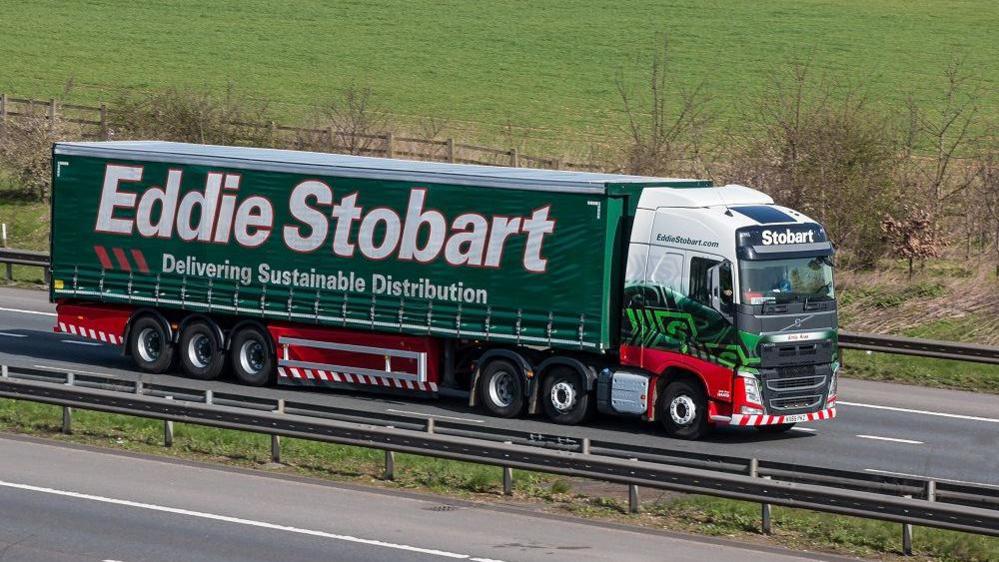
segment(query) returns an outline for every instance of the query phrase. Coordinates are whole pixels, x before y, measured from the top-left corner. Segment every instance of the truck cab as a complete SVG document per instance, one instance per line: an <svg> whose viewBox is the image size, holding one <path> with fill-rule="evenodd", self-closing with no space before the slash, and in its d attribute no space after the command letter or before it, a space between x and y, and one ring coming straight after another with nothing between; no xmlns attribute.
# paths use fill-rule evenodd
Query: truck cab
<svg viewBox="0 0 999 562"><path fill-rule="evenodd" d="M622 308L621 370L602 374L610 394L627 387L634 367L651 375L643 402L647 419L658 419L672 436L697 439L714 425L756 426L764 431L785 431L798 422L834 418L838 367L837 314L832 270L834 249L821 225L801 213L775 204L769 196L747 187L730 185L718 188L665 189L646 188L639 199L629 241ZM616 409L612 395L602 402L612 410ZM628 395L619 391L618 404L627 403Z"/></svg>

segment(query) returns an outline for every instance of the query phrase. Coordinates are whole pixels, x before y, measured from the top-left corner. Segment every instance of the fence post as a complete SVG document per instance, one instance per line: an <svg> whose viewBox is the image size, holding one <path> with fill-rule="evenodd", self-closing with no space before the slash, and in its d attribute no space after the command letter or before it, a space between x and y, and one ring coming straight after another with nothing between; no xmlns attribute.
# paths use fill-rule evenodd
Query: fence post
<svg viewBox="0 0 999 562"><path fill-rule="evenodd" d="M558 158L554 158L552 161L552 165L553 169L557 170L561 170L563 166L562 159Z"/></svg>
<svg viewBox="0 0 999 562"><path fill-rule="evenodd" d="M271 148L275 147L276 138L276 124L274 121L270 121L268 125L269 145Z"/></svg>
<svg viewBox="0 0 999 562"><path fill-rule="evenodd" d="M281 444L279 435L271 434L271 462L277 464L281 464ZM274 413L283 414L285 410L285 399L277 399L277 406Z"/></svg>
<svg viewBox="0 0 999 562"><path fill-rule="evenodd" d="M511 148L509 152L510 156L510 166L515 167L519 167L519 153L517 148Z"/></svg>
<svg viewBox="0 0 999 562"><path fill-rule="evenodd" d="M329 148L330 152L335 151L335 132L334 127L331 125L327 127L329 139Z"/></svg>
<svg viewBox="0 0 999 562"><path fill-rule="evenodd" d="M455 163L455 144L453 138L446 139L447 161L451 163Z"/></svg>
<svg viewBox="0 0 999 562"><path fill-rule="evenodd" d="M55 126L56 113L57 101L55 98L51 98L49 103L48 120L48 128L51 133L54 130Z"/></svg>
<svg viewBox="0 0 999 562"><path fill-rule="evenodd" d="M107 117L107 107L105 103L101 102L99 107L100 135L103 140L107 140L109 137L109 131Z"/></svg>
<svg viewBox="0 0 999 562"><path fill-rule="evenodd" d="M503 466L503 495L509 496L513 494L513 472L511 467ZM508 445L512 445L512 441L504 441L503 443Z"/></svg>
<svg viewBox="0 0 999 562"><path fill-rule="evenodd" d="M385 152L387 158L394 158L394 136L392 132L387 132L385 135Z"/></svg>
<svg viewBox="0 0 999 562"><path fill-rule="evenodd" d="M8 109L8 98L6 93L0 93L0 124L6 124Z"/></svg>

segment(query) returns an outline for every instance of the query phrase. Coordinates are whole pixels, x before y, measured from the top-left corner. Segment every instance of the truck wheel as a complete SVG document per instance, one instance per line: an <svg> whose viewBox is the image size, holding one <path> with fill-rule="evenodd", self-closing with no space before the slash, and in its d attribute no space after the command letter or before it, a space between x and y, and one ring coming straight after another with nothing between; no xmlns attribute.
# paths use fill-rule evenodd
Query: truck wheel
<svg viewBox="0 0 999 562"><path fill-rule="evenodd" d="M707 415L707 401L704 393L698 385L686 380L678 380L668 384L663 395L659 401L657 414L668 435L677 438L691 440L699 439L706 434L709 429Z"/></svg>
<svg viewBox="0 0 999 562"><path fill-rule="evenodd" d="M575 370L567 368L558 368L548 375L544 381L542 398L544 411L549 419L555 423L569 425L579 424L587 419L592 414L595 403L591 398L580 376Z"/></svg>
<svg viewBox="0 0 999 562"><path fill-rule="evenodd" d="M187 325L181 335L178 351L180 355L180 362L183 372L192 378L203 380L213 380L219 378L225 363L225 355L222 350L222 344L214 328L206 322L199 320Z"/></svg>
<svg viewBox="0 0 999 562"><path fill-rule="evenodd" d="M478 395L485 407L494 415L506 418L511 418L520 415L523 410L525 402L524 395L523 377L519 369L509 361L503 360L493 360L486 365L479 378L478 389Z"/></svg>
<svg viewBox="0 0 999 562"><path fill-rule="evenodd" d="M160 322L149 316L144 316L137 319L131 326L128 345L133 361L139 369L145 372L159 374L169 370L173 362L174 348L166 331Z"/></svg>
<svg viewBox="0 0 999 562"><path fill-rule="evenodd" d="M785 423L787 424L764 425L758 426L758 431L762 433L775 434L785 433L793 428L797 424L793 423Z"/></svg>
<svg viewBox="0 0 999 562"><path fill-rule="evenodd" d="M230 344L230 360L233 372L238 381L243 384L253 386L264 386L271 382L274 374L275 359L269 350L269 337L256 327L247 327L238 331L232 338Z"/></svg>

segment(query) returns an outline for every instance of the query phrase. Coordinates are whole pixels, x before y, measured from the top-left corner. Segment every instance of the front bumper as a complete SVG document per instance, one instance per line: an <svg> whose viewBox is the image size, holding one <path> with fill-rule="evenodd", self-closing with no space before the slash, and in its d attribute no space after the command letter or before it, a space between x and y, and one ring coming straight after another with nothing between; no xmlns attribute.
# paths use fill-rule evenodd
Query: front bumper
<svg viewBox="0 0 999 562"><path fill-rule="evenodd" d="M711 421L720 424L726 424L734 426L751 426L774 425L789 423L799 423L826 420L831 419L836 417L836 407L833 406L813 413L782 415L757 415L735 414L728 416L715 415L711 417Z"/></svg>

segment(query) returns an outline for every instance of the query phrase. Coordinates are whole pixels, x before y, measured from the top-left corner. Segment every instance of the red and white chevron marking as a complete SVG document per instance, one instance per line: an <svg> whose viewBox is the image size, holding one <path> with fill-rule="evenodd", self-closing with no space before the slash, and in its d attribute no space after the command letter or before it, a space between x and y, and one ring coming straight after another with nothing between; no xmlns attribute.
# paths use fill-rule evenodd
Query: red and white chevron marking
<svg viewBox="0 0 999 562"><path fill-rule="evenodd" d="M389 377L381 377L366 375L358 375L346 373L338 373L325 370L278 366L278 375L283 378L303 380L311 380L319 382L344 383L369 385L426 392L437 392L439 386L433 382L418 382Z"/></svg>
<svg viewBox="0 0 999 562"><path fill-rule="evenodd" d="M63 322L58 323L59 332L66 333L117 345L123 344L125 340L120 336L115 334L74 325Z"/></svg>
<svg viewBox="0 0 999 562"><path fill-rule="evenodd" d="M836 417L836 408L832 407L812 413L786 416L764 415L755 415L733 414L730 423L731 425L746 426L774 425L778 424L815 421L831 419Z"/></svg>

